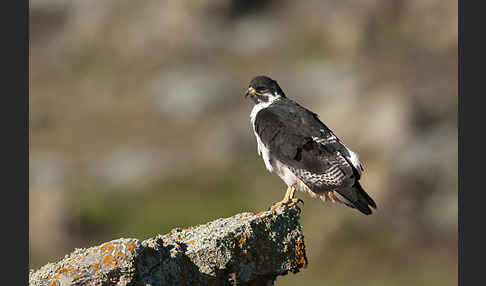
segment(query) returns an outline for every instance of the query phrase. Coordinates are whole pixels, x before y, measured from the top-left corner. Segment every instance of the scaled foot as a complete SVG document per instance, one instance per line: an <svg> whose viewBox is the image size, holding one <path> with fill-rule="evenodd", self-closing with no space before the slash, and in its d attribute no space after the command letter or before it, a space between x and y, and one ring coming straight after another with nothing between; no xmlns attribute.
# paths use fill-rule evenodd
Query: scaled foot
<svg viewBox="0 0 486 286"><path fill-rule="evenodd" d="M277 208L284 205L291 205L295 203L301 202L304 203L301 199L295 198L294 199L295 189L292 185L291 187L288 187L287 191L283 199L283 200L280 201L276 203L271 206L270 210L273 211Z"/></svg>

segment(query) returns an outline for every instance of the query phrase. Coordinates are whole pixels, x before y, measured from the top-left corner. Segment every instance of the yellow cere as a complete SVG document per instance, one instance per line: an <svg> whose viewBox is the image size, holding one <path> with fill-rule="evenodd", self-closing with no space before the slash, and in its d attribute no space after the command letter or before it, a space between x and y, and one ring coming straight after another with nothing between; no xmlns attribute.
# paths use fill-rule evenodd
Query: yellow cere
<svg viewBox="0 0 486 286"><path fill-rule="evenodd" d="M251 95L256 95L254 94L259 95L263 95L263 93L257 92L254 88L250 86L248 89L248 90Z"/></svg>

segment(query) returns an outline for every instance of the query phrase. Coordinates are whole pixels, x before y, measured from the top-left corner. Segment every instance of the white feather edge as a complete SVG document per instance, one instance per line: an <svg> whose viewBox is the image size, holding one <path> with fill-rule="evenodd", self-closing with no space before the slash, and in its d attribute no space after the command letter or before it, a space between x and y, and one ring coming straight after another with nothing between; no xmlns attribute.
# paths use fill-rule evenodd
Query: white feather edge
<svg viewBox="0 0 486 286"><path fill-rule="evenodd" d="M358 154L354 152L350 149L344 144L333 134L332 133L332 137L327 139L328 141L332 139L334 139L340 143L345 147L349 154L349 156L345 154L344 153L344 157L350 161L354 168L356 168L358 172L360 175L364 172L364 168L361 162L360 162ZM322 144L324 139L316 137L312 137L313 140L317 143Z"/></svg>
<svg viewBox="0 0 486 286"><path fill-rule="evenodd" d="M364 168L361 162L360 162L358 154L349 149L348 147L343 144L343 145L346 149L350 155L351 156L347 156L345 155L346 158L349 159L353 166L357 169L359 174L361 175L364 171Z"/></svg>

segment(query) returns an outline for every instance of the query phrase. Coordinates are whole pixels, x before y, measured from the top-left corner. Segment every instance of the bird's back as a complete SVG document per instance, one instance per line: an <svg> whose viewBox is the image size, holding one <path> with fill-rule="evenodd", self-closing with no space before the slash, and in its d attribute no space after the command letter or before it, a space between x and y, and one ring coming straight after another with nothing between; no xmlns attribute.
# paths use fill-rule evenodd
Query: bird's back
<svg viewBox="0 0 486 286"><path fill-rule="evenodd" d="M317 114L286 98L276 101L267 107L259 111L255 118L255 131L266 146L274 158L284 164L317 195L338 192L338 196L343 197L342 202L357 209L366 214L372 213L368 206L375 207L375 203L364 191L359 184L362 166L359 162L353 162L353 152L343 145L330 129L324 123L320 121Z"/></svg>

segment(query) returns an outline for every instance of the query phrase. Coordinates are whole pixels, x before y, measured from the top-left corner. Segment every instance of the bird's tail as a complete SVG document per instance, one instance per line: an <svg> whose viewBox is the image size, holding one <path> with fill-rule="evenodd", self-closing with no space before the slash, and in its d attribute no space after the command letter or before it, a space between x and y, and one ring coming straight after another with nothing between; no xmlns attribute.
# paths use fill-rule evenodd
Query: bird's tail
<svg viewBox="0 0 486 286"><path fill-rule="evenodd" d="M372 198L367 194L361 186L357 180L356 182L352 187L341 189L337 191L340 195L346 199L344 203L349 206L357 209L364 214L369 215L372 213L370 206L376 210L376 204Z"/></svg>

